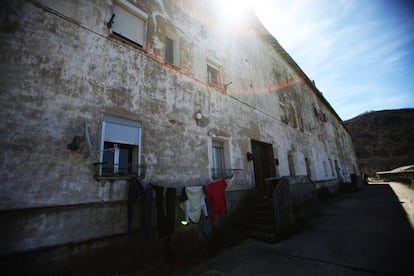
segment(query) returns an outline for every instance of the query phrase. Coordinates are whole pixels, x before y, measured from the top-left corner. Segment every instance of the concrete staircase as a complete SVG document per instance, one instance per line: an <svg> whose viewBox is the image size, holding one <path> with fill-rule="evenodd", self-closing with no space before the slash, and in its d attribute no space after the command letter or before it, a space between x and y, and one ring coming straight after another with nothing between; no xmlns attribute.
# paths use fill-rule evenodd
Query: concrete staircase
<svg viewBox="0 0 414 276"><path fill-rule="evenodd" d="M246 237L249 238L261 240L269 243L273 243L279 240L277 232L278 233L275 221L274 214L274 209L272 200L267 199L258 201L254 211L252 213L248 219L244 222L242 226Z"/></svg>

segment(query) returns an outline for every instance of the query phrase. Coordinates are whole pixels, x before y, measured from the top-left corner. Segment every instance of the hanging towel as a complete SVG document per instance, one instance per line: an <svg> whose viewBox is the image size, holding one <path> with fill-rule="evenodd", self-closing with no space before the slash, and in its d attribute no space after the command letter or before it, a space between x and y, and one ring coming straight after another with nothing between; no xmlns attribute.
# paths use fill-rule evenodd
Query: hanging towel
<svg viewBox="0 0 414 276"><path fill-rule="evenodd" d="M206 206L204 198L205 198L205 194L202 186L194 186L192 187L186 187L185 189L187 197L187 200L185 204L186 218L186 220L190 219L193 223L198 223L200 219L202 209L204 212L205 217L206 216L208 215Z"/></svg>
<svg viewBox="0 0 414 276"><path fill-rule="evenodd" d="M227 212L225 196L225 190L227 185L224 179L223 179L216 181L209 184L207 188L207 199L210 203L212 207L211 212L211 218L213 223L214 223L217 215L220 214L224 214Z"/></svg>

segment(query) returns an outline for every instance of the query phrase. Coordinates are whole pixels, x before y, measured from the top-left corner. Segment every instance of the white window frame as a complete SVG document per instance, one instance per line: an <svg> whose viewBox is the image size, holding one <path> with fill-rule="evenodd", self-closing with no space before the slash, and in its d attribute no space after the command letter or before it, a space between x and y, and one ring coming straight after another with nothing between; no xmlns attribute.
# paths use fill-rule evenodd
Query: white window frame
<svg viewBox="0 0 414 276"><path fill-rule="evenodd" d="M113 178L119 173L119 156L120 152L118 146L118 145L124 145L132 147L136 147L136 156L132 156L136 161L137 168L136 169L136 175L141 175L141 169L140 165L142 160L141 161L142 151L142 126L140 122L123 118L104 114L102 122L102 127L100 148L99 165L99 177L103 176L103 167L105 147L105 142L110 143L114 143L114 159ZM125 133L125 136L120 134Z"/></svg>
<svg viewBox="0 0 414 276"><path fill-rule="evenodd" d="M142 47L145 47L146 39L148 14L126 0L113 0L113 14L115 15L112 21L111 28L111 33L115 34L135 43Z"/></svg>
<svg viewBox="0 0 414 276"><path fill-rule="evenodd" d="M210 147L211 153L211 160L210 164L211 170L211 179L227 178L231 178L232 174L231 169L231 159L229 145L229 141L226 139L222 139L212 138ZM215 160L214 147L216 144L221 144L223 149L223 156L222 156L224 159L222 163L223 167L221 167L215 168L217 161ZM215 170L224 170L220 173L215 173Z"/></svg>

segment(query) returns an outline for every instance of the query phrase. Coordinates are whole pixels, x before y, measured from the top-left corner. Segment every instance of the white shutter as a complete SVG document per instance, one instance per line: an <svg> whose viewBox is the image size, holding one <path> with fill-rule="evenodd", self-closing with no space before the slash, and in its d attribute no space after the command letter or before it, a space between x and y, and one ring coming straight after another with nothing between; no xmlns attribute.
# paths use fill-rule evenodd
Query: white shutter
<svg viewBox="0 0 414 276"><path fill-rule="evenodd" d="M124 144L135 145L139 145L140 141L140 131L141 127L140 123L133 121L125 119L105 115L104 118L105 127L104 130L104 141Z"/></svg>
<svg viewBox="0 0 414 276"><path fill-rule="evenodd" d="M136 7L126 1L117 1L114 5L113 12L115 15L112 26L112 31L144 47L145 41L145 37L146 23L147 15Z"/></svg>

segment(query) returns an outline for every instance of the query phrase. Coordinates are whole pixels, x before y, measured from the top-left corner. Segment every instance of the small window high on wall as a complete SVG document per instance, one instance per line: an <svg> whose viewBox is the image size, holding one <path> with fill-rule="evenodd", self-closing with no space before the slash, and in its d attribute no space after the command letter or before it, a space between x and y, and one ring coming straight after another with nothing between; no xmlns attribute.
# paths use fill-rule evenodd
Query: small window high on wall
<svg viewBox="0 0 414 276"><path fill-rule="evenodd" d="M118 35L143 47L144 47L145 43L146 31L146 27L148 15L143 11L134 5L129 2L125 0L114 0L113 7L113 18L111 24L111 29L112 33Z"/></svg>
<svg viewBox="0 0 414 276"><path fill-rule="evenodd" d="M208 83L212 84L216 86L219 86L219 70L215 67L212 66L208 64L207 66L208 82Z"/></svg>
<svg viewBox="0 0 414 276"><path fill-rule="evenodd" d="M217 87L221 87L221 78L220 74L221 67L219 63L209 58L207 61L207 82L212 85Z"/></svg>
<svg viewBox="0 0 414 276"><path fill-rule="evenodd" d="M114 177L131 176L135 175L138 176L142 173L141 162L141 125L139 122L135 121L108 115L104 115L102 125L102 135L101 137L99 170L98 175L100 177Z"/></svg>

